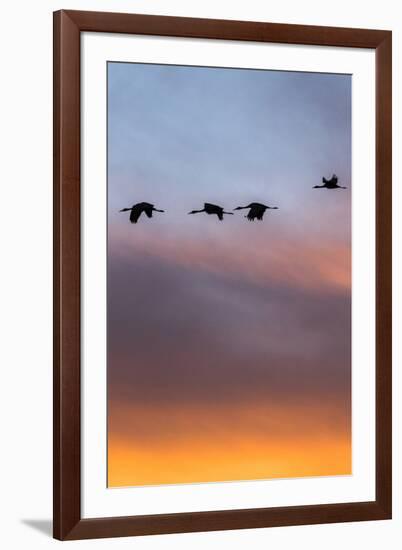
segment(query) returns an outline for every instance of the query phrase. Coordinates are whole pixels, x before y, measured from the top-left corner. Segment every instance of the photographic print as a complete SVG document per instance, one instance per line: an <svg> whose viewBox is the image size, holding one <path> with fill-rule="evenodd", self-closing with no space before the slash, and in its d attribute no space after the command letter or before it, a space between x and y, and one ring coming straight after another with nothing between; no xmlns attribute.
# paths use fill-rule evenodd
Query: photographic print
<svg viewBox="0 0 402 550"><path fill-rule="evenodd" d="M345 475L352 474L351 411L351 75L338 74L109 62L107 69L108 240L107 323L108 487L114 487Z"/></svg>

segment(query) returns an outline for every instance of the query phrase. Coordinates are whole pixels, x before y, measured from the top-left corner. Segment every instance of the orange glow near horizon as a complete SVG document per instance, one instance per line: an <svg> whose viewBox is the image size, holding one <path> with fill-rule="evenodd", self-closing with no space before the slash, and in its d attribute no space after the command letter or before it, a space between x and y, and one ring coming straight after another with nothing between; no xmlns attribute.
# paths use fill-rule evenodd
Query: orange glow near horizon
<svg viewBox="0 0 402 550"><path fill-rule="evenodd" d="M109 467L108 486L113 487L206 482L321 476L346 475L351 474L351 455L349 438L340 436L331 440L310 438L296 441L269 441L249 439L244 434L235 441L197 440L178 443L136 446L132 442L112 438L109 444Z"/></svg>
<svg viewBox="0 0 402 550"><path fill-rule="evenodd" d="M111 414L112 422L124 427L125 433L109 430L108 455L108 486L113 487L245 480L319 476L351 475L351 448L350 427L346 415L342 418L333 417L336 407L319 406L313 407L298 406L248 407L241 405L235 409L231 407L214 407L207 413L190 406L183 409L163 408L153 411L122 407L116 407L115 416Z"/></svg>

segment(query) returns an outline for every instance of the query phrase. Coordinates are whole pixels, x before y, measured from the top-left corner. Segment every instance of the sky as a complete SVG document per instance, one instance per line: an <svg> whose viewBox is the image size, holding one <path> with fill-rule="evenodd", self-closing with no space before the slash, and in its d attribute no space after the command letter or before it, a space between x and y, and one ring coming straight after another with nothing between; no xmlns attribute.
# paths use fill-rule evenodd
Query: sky
<svg viewBox="0 0 402 550"><path fill-rule="evenodd" d="M351 474L351 79L349 75L120 63L108 63L108 487ZM262 222L247 222L244 209L221 220L205 214L186 215L209 201L230 210L255 201L279 207L266 213ZM129 223L129 213L118 210L146 200L165 212L148 219L143 215L135 226ZM335 172L347 190L312 189Z"/></svg>

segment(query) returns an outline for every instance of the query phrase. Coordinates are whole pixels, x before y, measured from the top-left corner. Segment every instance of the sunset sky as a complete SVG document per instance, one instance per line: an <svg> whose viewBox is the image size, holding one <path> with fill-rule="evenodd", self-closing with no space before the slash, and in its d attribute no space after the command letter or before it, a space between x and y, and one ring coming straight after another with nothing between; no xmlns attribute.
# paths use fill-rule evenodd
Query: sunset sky
<svg viewBox="0 0 402 550"><path fill-rule="evenodd" d="M343 75L114 63L108 63L108 486L119 486L351 474L351 315L351 76ZM256 201L280 207L266 213L262 222L249 223L241 210L220 222L216 216L186 215L190 210L202 208L205 201L220 204L228 210ZM145 200L166 211L130 225L129 214L118 210ZM347 190L323 190L311 188L335 172Z"/></svg>

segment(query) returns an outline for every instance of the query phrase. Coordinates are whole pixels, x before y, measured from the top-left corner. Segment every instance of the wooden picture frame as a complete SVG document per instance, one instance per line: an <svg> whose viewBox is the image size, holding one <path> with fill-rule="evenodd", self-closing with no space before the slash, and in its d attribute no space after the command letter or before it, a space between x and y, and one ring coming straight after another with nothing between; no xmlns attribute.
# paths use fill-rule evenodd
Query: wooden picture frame
<svg viewBox="0 0 402 550"><path fill-rule="evenodd" d="M391 222L391 31L278 24L267 23L62 10L54 13L54 537L61 540L234 529L386 519L391 518L392 499L391 474ZM375 501L347 503L136 516L82 519L80 499L81 488L80 343L80 115L80 36L83 31L246 41L375 49L376 63L376 497Z"/></svg>

